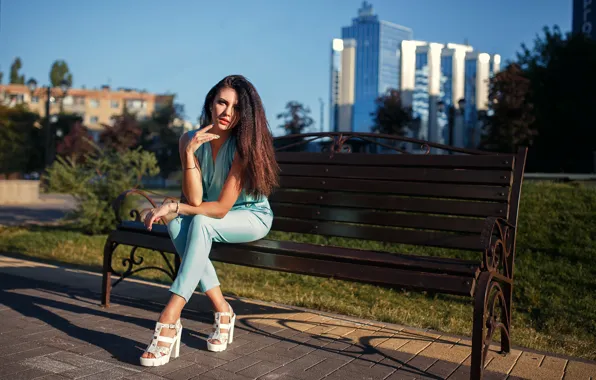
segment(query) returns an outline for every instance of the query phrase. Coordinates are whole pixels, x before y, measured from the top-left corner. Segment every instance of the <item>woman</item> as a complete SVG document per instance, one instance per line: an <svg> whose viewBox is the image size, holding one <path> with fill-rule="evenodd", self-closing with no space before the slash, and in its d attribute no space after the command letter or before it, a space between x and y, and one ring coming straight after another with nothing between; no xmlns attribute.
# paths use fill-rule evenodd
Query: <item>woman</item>
<svg viewBox="0 0 596 380"><path fill-rule="evenodd" d="M197 286L209 297L215 310L215 328L207 341L209 351L224 351L233 340L235 313L223 297L215 270L208 257L213 242L238 243L258 240L266 236L270 230L273 215L267 198L278 183L279 168L275 160L272 137L260 97L252 84L244 76L234 75L223 79L207 93L201 116L201 129L184 134L180 139L179 148L183 173L182 188L184 197L182 202L168 203L150 211L145 218L145 226L150 230L153 222L173 212L177 214L167 227L176 249L182 260L178 274L170 289L171 296L157 323L152 341L140 359L143 366L156 366L168 363L171 355L178 357L182 327L180 321L181 312Z"/></svg>

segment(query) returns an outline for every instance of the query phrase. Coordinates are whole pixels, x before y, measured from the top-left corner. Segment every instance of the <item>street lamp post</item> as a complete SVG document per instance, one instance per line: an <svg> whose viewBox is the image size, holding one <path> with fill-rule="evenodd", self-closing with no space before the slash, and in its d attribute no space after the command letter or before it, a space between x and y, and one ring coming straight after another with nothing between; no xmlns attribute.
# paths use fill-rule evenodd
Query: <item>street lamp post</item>
<svg viewBox="0 0 596 380"><path fill-rule="evenodd" d="M53 87L50 85L42 87L46 92L46 101L45 108L46 122L44 135L45 143L45 168L49 167L53 161L54 157L54 134L52 130L52 124L50 112L51 112L52 92ZM69 84L66 80L62 80L60 84L61 94L61 100L65 96L69 88ZM37 88L37 81L32 78L26 83L32 95Z"/></svg>

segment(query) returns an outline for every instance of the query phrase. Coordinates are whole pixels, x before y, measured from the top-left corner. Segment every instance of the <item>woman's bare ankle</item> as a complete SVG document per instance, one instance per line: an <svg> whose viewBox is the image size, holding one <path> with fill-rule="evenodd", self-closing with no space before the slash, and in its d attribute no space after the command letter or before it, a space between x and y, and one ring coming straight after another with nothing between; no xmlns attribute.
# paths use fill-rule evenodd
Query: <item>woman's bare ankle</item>
<svg viewBox="0 0 596 380"><path fill-rule="evenodd" d="M223 300L225 301L219 303L216 305L214 305L214 308L216 312L228 312L231 310L231 306L229 305L227 301Z"/></svg>
<svg viewBox="0 0 596 380"><path fill-rule="evenodd" d="M162 312L159 318L159 322L161 323L174 324L180 317L180 313L178 313L166 309L166 310L162 311Z"/></svg>

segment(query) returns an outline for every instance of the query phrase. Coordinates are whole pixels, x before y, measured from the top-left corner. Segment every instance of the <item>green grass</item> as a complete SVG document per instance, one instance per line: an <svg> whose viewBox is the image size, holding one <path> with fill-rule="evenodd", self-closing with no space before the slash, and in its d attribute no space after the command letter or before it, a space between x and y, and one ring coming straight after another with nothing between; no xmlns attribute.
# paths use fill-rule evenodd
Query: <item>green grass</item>
<svg viewBox="0 0 596 380"><path fill-rule="evenodd" d="M524 184L521 204L515 270L514 304L512 334L514 345L560 353L596 360L596 236L596 188L543 182L533 182ZM386 289L374 286L257 269L219 263L215 263L224 293L310 308L469 336L471 332L472 314L472 303L470 298ZM101 269L104 236L87 236L69 228L45 227L18 228L13 227L0 229L0 252L15 253L29 257L78 265L93 269ZM439 249L420 249L343 239L271 233L270 238L354 246L384 250L449 256L455 253ZM143 278L167 283L167 278L159 272L141 272ZM148 264L161 265L159 254L140 252ZM113 267L119 265L121 259L128 256L129 248L118 248ZM459 257L471 258L468 254Z"/></svg>

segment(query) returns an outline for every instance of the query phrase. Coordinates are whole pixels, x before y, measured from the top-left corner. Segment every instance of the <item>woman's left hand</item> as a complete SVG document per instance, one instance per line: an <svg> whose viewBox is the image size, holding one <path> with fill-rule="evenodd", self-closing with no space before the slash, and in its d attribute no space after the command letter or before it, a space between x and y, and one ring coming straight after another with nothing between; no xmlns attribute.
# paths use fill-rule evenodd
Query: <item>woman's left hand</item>
<svg viewBox="0 0 596 380"><path fill-rule="evenodd" d="M170 209L171 203L166 203L157 208L154 208L149 211L146 216L144 222L145 227L150 231L151 231L153 223L159 221L160 218L165 216L173 210Z"/></svg>

